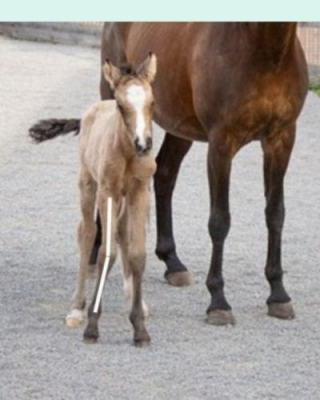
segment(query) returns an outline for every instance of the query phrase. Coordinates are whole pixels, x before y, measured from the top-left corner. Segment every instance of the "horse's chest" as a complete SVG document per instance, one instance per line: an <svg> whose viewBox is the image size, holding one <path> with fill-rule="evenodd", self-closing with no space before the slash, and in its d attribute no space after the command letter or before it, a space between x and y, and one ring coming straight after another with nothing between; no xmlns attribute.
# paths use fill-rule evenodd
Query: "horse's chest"
<svg viewBox="0 0 320 400"><path fill-rule="evenodd" d="M140 183L149 184L156 170L156 163L154 157L150 155L142 157L136 157L133 161L129 163L123 177L122 194L125 195L131 187L137 185L140 181Z"/></svg>

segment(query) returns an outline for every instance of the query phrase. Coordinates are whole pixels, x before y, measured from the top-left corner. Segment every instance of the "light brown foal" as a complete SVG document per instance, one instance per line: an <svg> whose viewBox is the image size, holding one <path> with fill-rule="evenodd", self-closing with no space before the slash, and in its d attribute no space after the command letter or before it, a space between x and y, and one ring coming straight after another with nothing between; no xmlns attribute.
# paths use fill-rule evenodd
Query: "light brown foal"
<svg viewBox="0 0 320 400"><path fill-rule="evenodd" d="M98 322L101 312L101 305L97 313L93 313L100 278L106 255L106 232L107 202L108 196L113 198L110 268L114 264L117 252L117 240L120 246L123 268L124 284L127 298L131 303L130 320L134 329L134 343L142 347L151 341L144 324L144 319L148 312L147 306L143 303L141 284L146 261L146 235L145 230L149 212L149 189L151 180L156 170L155 160L150 152L152 145L152 112L154 100L151 85L156 73L156 56L150 52L149 57L136 70L130 69L123 71L107 60L102 67L103 75L114 91L115 100L102 101L92 106L84 115L81 121L80 140L80 198L82 218L79 226L78 235L80 250L80 264L76 288L73 298L72 309L66 320L69 327L79 326L83 319L83 311L85 304L86 281L90 254L93 245L96 232L94 216L96 206L101 216L102 226L102 240L97 261L99 274L93 300L88 310L88 324L84 333L84 340L96 342L98 335Z"/></svg>

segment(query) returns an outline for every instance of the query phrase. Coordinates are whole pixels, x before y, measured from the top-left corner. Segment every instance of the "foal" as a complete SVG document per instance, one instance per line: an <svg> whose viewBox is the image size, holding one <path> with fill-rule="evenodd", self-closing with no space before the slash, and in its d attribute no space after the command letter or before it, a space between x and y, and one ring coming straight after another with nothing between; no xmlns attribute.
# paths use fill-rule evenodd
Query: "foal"
<svg viewBox="0 0 320 400"><path fill-rule="evenodd" d="M144 324L144 318L149 311L143 303L141 285L146 259L146 239L145 228L149 212L149 186L157 165L150 152L152 145L151 121L154 101L151 85L156 73L156 56L150 52L148 59L135 70L128 69L123 72L106 59L102 69L105 78L113 89L115 100L102 101L92 106L84 115L81 121L80 140L80 198L82 218L78 230L78 238L80 249L80 265L75 293L74 293L71 313L67 317L66 322L69 327L79 326L83 318L82 311L85 305L85 289L90 253L94 242L96 231L94 216L95 206L99 210L102 224L102 243L100 247L97 261L99 274L93 300L88 310L88 324L84 333L84 339L95 342L98 337L98 320L101 314L101 304L97 314L93 312L103 266L106 256L106 234L107 200L110 196L113 200L110 268L115 263L117 250L116 239L120 244L123 267L124 284L127 296L131 302L130 320L134 329L134 343L139 346L146 345L151 341Z"/></svg>

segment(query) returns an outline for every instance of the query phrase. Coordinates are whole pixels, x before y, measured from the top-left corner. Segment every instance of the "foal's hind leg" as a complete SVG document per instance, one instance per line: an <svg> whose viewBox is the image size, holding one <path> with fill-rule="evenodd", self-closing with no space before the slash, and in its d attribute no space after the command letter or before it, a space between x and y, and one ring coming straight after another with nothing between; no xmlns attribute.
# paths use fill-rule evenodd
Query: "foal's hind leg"
<svg viewBox="0 0 320 400"><path fill-rule="evenodd" d="M157 170L154 179L154 183L156 199L157 233L157 238L156 253L158 257L166 263L167 269L165 273L165 277L169 283L175 286L191 285L192 281L191 275L182 263L177 255L175 242L173 234L172 217L172 197L181 163L191 147L192 142L179 138L173 136L167 133L157 157Z"/></svg>
<svg viewBox="0 0 320 400"><path fill-rule="evenodd" d="M83 309L85 305L85 296L87 275L89 258L95 235L94 210L95 203L96 185L92 180L88 173L82 170L79 184L80 192L80 201L82 217L78 230L78 241L80 249L80 263L75 291L73 297L72 307L71 311L66 318L66 324L70 327L77 327L83 322Z"/></svg>
<svg viewBox="0 0 320 400"><path fill-rule="evenodd" d="M101 218L102 234L102 243L99 250L97 264L98 269L98 273L94 295L91 303L88 309L88 323L86 328L84 332L84 339L85 341L93 343L97 341L99 335L98 326L98 321L101 314L102 308L100 303L97 314L94 312L94 308L98 292L101 276L103 269L104 264L106 257L106 218L108 210L107 209L107 196L104 196L98 200L98 206ZM108 273L109 273L115 261L116 255L116 244L115 240L116 232L116 220L115 211L117 205L113 204L112 216L111 249L111 253L109 263L109 268Z"/></svg>
<svg viewBox="0 0 320 400"><path fill-rule="evenodd" d="M283 132L275 139L262 141L262 145L264 153L264 173L265 185L266 207L266 220L268 231L268 249L266 266L265 271L266 277L270 285L271 293L267 301L269 315L284 319L291 319L295 316L291 301L283 285L282 279L283 273L281 262L281 248L282 232L285 214L283 181L289 161L294 142L295 134L295 125Z"/></svg>

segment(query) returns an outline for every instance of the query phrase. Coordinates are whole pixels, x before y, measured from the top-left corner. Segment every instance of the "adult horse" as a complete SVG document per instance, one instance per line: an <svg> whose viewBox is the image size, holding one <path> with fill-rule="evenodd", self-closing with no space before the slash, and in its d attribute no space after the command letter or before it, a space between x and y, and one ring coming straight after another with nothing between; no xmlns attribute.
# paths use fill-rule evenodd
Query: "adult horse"
<svg viewBox="0 0 320 400"><path fill-rule="evenodd" d="M268 231L268 248L265 272L271 291L267 301L269 315L286 319L295 317L290 298L283 285L281 258L281 239L285 213L283 182L294 143L297 119L304 103L308 83L305 58L296 34L297 23L106 23L103 28L101 60L108 58L117 64L127 62L139 64L151 49L158 57L158 75L153 87L156 104L153 118L167 133L157 158L158 169L155 178L157 225L157 242L156 255L167 264L165 276L170 283L176 285L189 284L190 278L189 273L176 254L172 225L172 196L181 162L195 140L208 142L207 168L210 191L210 204L209 231L213 246L211 262L206 284L211 295L211 302L207 311L209 323L220 325L235 323L230 306L225 297L222 271L224 242L230 227L229 196L229 184L232 159L242 147L253 140L260 140L264 156L264 174L266 205L266 220ZM112 91L102 76L101 83L101 95L103 99L112 98Z"/></svg>

